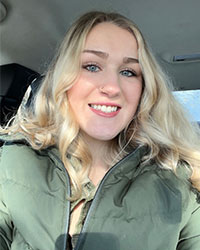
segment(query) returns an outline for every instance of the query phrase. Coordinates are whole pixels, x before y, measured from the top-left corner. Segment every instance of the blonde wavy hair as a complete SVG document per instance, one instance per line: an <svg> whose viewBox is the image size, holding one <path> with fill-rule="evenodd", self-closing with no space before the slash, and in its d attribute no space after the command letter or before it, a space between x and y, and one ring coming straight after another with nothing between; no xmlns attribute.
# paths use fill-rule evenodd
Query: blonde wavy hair
<svg viewBox="0 0 200 250"><path fill-rule="evenodd" d="M130 32L136 38L138 46L138 55L143 77L143 91L137 112L132 121L111 143L110 151L106 153L113 164L123 157L129 152L128 148L136 147L139 145L147 145L150 149L148 155L145 156L145 161L154 160L161 168L174 170L174 173L179 165L187 170L191 172L190 180L194 188L200 190L200 139L199 131L189 122L180 106L174 98L171 92L170 82L157 63L149 49L141 33L135 24L125 17L117 13L108 13L95 11L84 14L70 28L55 58L49 68L39 90L34 98L32 104L29 108L20 110L13 121L0 132L9 133L18 133L23 134L33 148L39 150L54 145L59 149L62 160L69 174L74 191L72 199L75 199L81 195L82 189L82 185L89 172L92 160L87 148L82 137L77 123L68 102L67 96L67 92L76 81L81 68L80 61L80 56L84 48L85 41L89 32L98 24L104 22L110 22ZM73 156L73 161L70 161L67 157L69 154Z"/></svg>

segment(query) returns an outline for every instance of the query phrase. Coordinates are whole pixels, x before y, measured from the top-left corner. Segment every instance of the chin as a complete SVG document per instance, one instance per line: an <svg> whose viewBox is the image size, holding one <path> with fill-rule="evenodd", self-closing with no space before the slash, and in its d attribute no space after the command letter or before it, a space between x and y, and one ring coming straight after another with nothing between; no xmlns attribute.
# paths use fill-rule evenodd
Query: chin
<svg viewBox="0 0 200 250"><path fill-rule="evenodd" d="M90 134L91 137L97 140L104 141L110 141L114 139L119 133L105 133L106 132L99 134L100 133L96 134Z"/></svg>
<svg viewBox="0 0 200 250"><path fill-rule="evenodd" d="M117 137L119 134L123 129L124 128L117 128L119 129L108 127L110 128L103 126L105 127L95 126L90 126L90 128L88 127L82 128L82 131L86 136L91 138L92 139L102 141L110 141Z"/></svg>

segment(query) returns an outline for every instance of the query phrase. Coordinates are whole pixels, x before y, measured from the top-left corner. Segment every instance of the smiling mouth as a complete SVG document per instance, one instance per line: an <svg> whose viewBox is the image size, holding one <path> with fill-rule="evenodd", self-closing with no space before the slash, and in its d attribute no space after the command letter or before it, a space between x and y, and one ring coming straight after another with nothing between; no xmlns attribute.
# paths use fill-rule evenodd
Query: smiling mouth
<svg viewBox="0 0 200 250"><path fill-rule="evenodd" d="M107 105L109 106L105 105L90 104L89 105L90 107L98 111L100 111L106 113L110 113L115 112L119 109L121 108L117 106Z"/></svg>

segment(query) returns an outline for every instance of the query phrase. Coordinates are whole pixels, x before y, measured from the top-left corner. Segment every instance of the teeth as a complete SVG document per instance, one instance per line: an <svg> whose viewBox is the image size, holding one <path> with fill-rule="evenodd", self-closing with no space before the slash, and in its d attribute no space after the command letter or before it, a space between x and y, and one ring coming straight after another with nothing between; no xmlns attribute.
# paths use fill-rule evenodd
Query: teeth
<svg viewBox="0 0 200 250"><path fill-rule="evenodd" d="M99 105L95 105L91 104L91 107L96 110L99 110L106 113L109 113L117 111L117 107L115 106L111 106Z"/></svg>

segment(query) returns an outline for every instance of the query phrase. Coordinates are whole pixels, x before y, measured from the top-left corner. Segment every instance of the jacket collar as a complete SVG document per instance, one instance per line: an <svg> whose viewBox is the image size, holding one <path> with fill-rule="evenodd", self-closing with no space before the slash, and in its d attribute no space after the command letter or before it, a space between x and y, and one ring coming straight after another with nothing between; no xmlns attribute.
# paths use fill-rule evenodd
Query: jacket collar
<svg viewBox="0 0 200 250"><path fill-rule="evenodd" d="M141 159L148 153L149 149L147 146L139 146L134 150L110 168L109 173L112 172L114 173L115 177L121 177L125 175L129 176L133 174L133 173L137 174L138 169L139 171L139 167L141 164ZM11 134L13 135L6 134L0 135L0 141L6 144L19 144L30 145L26 139L24 135L17 133L19 134ZM61 158L59 150L54 146L51 146L46 149L40 150L41 155L42 154L46 154L56 163L57 167L61 168L63 170L63 166L61 167ZM152 169L152 164L151 167ZM131 178L133 177L132 175Z"/></svg>

